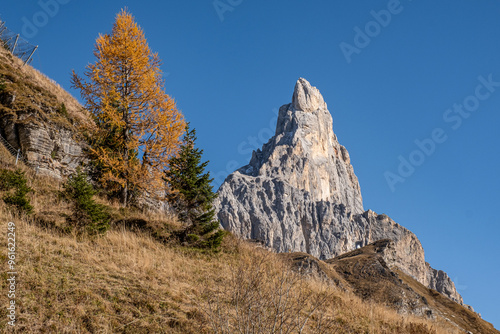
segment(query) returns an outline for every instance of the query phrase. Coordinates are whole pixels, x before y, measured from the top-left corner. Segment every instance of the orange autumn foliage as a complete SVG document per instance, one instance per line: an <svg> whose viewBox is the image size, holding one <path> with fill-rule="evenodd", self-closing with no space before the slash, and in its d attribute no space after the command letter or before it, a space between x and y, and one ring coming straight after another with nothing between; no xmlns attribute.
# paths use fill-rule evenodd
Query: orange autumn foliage
<svg viewBox="0 0 500 334"><path fill-rule="evenodd" d="M164 90L164 83L158 55L150 50L142 30L128 11L124 9L117 16L111 34L100 35L96 41L94 55L97 59L95 63L87 66L85 71L86 81L73 72L72 84L80 90L86 106L94 117L95 124L84 128L90 143L89 153L99 170L100 183L107 188L119 192L122 204L126 207L130 200L131 190L156 194L164 187L162 176L170 156L176 152L185 127L185 121L175 102Z"/></svg>

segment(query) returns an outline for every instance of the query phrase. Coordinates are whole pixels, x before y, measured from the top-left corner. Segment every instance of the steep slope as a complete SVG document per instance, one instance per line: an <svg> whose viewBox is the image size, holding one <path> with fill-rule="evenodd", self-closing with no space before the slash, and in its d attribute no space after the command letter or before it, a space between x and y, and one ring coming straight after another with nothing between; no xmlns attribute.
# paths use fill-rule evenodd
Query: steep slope
<svg viewBox="0 0 500 334"><path fill-rule="evenodd" d="M165 241L178 224L174 220L147 215L129 210L125 212L111 207L114 216L126 214L124 223L117 221L106 235L98 238L90 238L65 232L57 221L71 214L70 207L58 195L61 188L60 182L49 177L36 174L21 164L29 177L29 186L35 190L30 196L35 211L31 217L24 217L9 211L8 207L0 200L0 221L15 223L16 247L16 321L14 329L7 324L8 308L0 308L0 332L23 333L221 333L221 328L228 328L224 333L238 332L237 328L247 324L247 308L261 320L254 328L256 333L270 333L276 314L271 306L282 300L284 321L293 326L293 317L298 316L303 319L314 311L303 332L307 333L442 334L458 334L463 333L443 318L429 319L406 316L402 319L396 312L376 303L363 301L341 286L349 287L346 280L330 265L304 254L335 282L339 289L321 277L296 273L293 265L278 255L230 236L226 238L220 254L205 254ZM13 158L0 146L0 168L14 169ZM0 286L5 292L8 284L6 275L2 275ZM7 293L0 295L0 302L5 305L8 301ZM7 249L7 238L1 238L0 247ZM0 261L7 261L7 253L1 252ZM5 194L0 189L0 198Z"/></svg>
<svg viewBox="0 0 500 334"><path fill-rule="evenodd" d="M390 334L408 333L421 334L463 334L444 319L424 319L408 316L403 319L394 311L373 303L365 303L359 298L313 277L301 279L291 273L277 255L230 238L226 241L220 254L203 254L156 241L148 234L134 233L124 229L114 229L102 238L90 239L61 234L8 213L0 200L0 220L15 222L17 243L16 267L19 272L16 299L16 328L9 328L6 307L0 308L0 331L12 333L183 333L221 333L220 328L227 325L226 317L231 326L244 325L241 319L232 317L241 305L263 305L285 291L291 292L286 307L301 307L303 300L297 292L307 293L308 301L323 300L320 317L313 317L302 333L359 333ZM254 295L241 295L242 289L248 285ZM7 238L1 238L0 247L7 249ZM0 284L3 291L8 287L3 275ZM0 301L4 306L7 301L7 294L1 294ZM1 253L0 260L7 261L6 253ZM239 296L240 305L233 302L235 296ZM291 288L300 286L300 290L281 290ZM237 333L237 328L223 333ZM320 320L322 328L316 328ZM255 311L270 311L263 308Z"/></svg>
<svg viewBox="0 0 500 334"><path fill-rule="evenodd" d="M359 184L353 170L347 150L339 143L332 129L332 118L319 91L302 78L297 81L291 103L280 107L275 135L259 150L253 153L250 163L228 176L218 190L219 196L217 201L218 217L224 228L245 239L255 239L278 252L305 252L321 259L328 259L381 239L390 239L395 242L392 263L424 285L435 289L462 305L462 298L457 292L453 283L445 273L432 269L425 261L423 248L415 235L385 215L379 215L369 210L364 212Z"/></svg>
<svg viewBox="0 0 500 334"><path fill-rule="evenodd" d="M19 149L29 166L37 169L39 173L58 178L71 174L80 163L85 159L82 151L84 144L77 139L77 132L74 127L83 122L88 122L89 118L77 101L56 83L28 65L23 65L22 61L0 46L0 134L15 150Z"/></svg>
<svg viewBox="0 0 500 334"><path fill-rule="evenodd" d="M500 333L489 323L481 319L479 315L467 308L451 301L434 290L424 286L389 263L394 251L394 241L384 239L326 261L322 261L303 253L288 253L283 255L294 263L295 267L306 273L310 273L331 281L343 289L354 293L363 299L385 305L396 310L401 314L412 314L431 319L438 319L448 322L464 333L470 332L475 333Z"/></svg>

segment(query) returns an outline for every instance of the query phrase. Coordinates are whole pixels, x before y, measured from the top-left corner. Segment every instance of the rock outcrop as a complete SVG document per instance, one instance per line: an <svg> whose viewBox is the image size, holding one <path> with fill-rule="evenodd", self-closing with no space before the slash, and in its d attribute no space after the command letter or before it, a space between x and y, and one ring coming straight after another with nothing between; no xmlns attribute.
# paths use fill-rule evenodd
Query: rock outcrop
<svg viewBox="0 0 500 334"><path fill-rule="evenodd" d="M0 118L0 126L3 133L0 133L14 148L19 148L24 156L26 164L36 169L38 173L60 179L71 174L86 160L83 151L83 143L76 141L74 137L75 133L68 129L53 123L45 123L29 118L25 121L21 115L20 119L13 120L12 117L6 117Z"/></svg>
<svg viewBox="0 0 500 334"><path fill-rule="evenodd" d="M254 152L249 164L238 171L240 175L250 177L257 182L266 180L283 180L290 187L307 193L311 201L317 202L321 201L346 204L353 213L363 213L363 208L360 187L356 176L350 163L350 158L346 148L339 144L332 128L332 118L322 97L318 90L303 79L299 79L296 85L292 103L280 107L275 135L261 149Z"/></svg>
<svg viewBox="0 0 500 334"><path fill-rule="evenodd" d="M412 277L402 272L399 254L401 250L397 248L397 243L388 239L382 239L325 261L303 252L281 253L280 256L289 262L295 271L305 276L313 276L338 287L342 291L355 294L362 299L384 305L395 310L402 315L410 314L435 320L449 322L459 331L465 333L498 333L491 324L481 319L480 315L467 305L461 305L452 302L446 297L435 291L435 287L426 287Z"/></svg>
<svg viewBox="0 0 500 334"><path fill-rule="evenodd" d="M37 170L38 173L57 178L62 178L72 173L86 159L83 153L84 143L76 139L77 131L77 124L89 121L89 117L83 110L82 106L75 99L52 80L28 65L24 65L18 58L12 56L7 50L0 48L0 77L1 81L0 98L0 134L8 144L11 152L19 149L27 165Z"/></svg>
<svg viewBox="0 0 500 334"><path fill-rule="evenodd" d="M384 259L388 266L395 266L421 283L438 291L457 302L462 304L462 299L447 275L430 267L425 261L422 245L414 234L385 215L378 215L370 210L364 211L359 183L351 165L349 155L345 147L340 145L332 128L332 117L320 92L303 78L297 81L291 103L280 107L275 135L260 150L254 151L250 163L229 175L219 189L216 204L219 220L224 228L245 239L257 240L278 252L305 252L323 260L331 258L382 239L391 239L394 243L384 251Z"/></svg>
<svg viewBox="0 0 500 334"><path fill-rule="evenodd" d="M426 262L426 274L425 285L430 288L442 293L459 304L464 305L471 310L473 310L472 307L463 303L463 299L461 295L457 291L454 283L451 279L445 272L441 270L437 270L433 268Z"/></svg>

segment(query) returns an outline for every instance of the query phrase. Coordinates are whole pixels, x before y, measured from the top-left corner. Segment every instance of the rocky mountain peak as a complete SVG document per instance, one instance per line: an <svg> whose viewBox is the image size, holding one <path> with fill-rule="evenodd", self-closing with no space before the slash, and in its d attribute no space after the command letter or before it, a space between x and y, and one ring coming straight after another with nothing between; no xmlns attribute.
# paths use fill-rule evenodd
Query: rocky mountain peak
<svg viewBox="0 0 500 334"><path fill-rule="evenodd" d="M321 259L329 259L382 239L390 239L393 243L385 255L388 265L397 267L426 286L435 289L458 303L463 301L448 276L432 268L425 262L424 251L420 242L414 234L385 215L378 215L370 210L364 211L359 183L351 164L349 155L345 147L340 145L334 132L332 118L320 92L301 77L296 84L291 103L282 106L279 111L275 134L261 149L254 151L250 162L228 176L218 191L219 195L215 203L219 220L224 228L245 239L253 239L278 252L305 252Z"/></svg>
<svg viewBox="0 0 500 334"><path fill-rule="evenodd" d="M282 106L279 111L275 135L259 150L255 151L249 164L241 168L237 172L244 175L277 179L281 180L295 189L305 193L316 201L323 200L345 205L352 213L363 213L363 208L360 187L356 176L350 163L350 158L346 148L339 144L333 130L333 121L321 94L317 88L311 86L306 80L301 78L297 82L293 96L293 102Z"/></svg>
<svg viewBox="0 0 500 334"><path fill-rule="evenodd" d="M320 108L326 110L327 106L324 101L323 97L317 88L312 86L307 80L303 78L299 78L296 83L292 99L292 105L295 110L299 110L307 112L312 112Z"/></svg>

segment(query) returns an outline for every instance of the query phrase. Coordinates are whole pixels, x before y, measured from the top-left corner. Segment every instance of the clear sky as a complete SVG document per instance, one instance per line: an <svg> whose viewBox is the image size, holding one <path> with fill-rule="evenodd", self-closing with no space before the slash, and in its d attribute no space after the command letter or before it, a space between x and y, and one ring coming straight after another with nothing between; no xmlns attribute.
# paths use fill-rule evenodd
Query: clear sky
<svg viewBox="0 0 500 334"><path fill-rule="evenodd" d="M365 208L386 214L415 233L423 244L428 262L435 268L445 270L455 282L466 303L471 304L484 318L500 328L499 256L500 252L499 179L500 160L500 3L496 0L418 0L298 1L226 0L158 1L35 0L4 2L0 7L0 16L11 30L21 32L28 41L40 46L31 64L68 89L71 69L82 73L86 64L94 61L92 51L98 33L110 32L116 14L124 5L128 7L144 30L150 46L163 59L167 93L176 99L186 118L198 131L198 143L210 161L209 168L218 186L227 174L248 162L252 149L259 147L274 133L276 108L290 102L296 80L303 76L321 91L334 118L334 129L341 144L347 147L361 185Z"/></svg>

